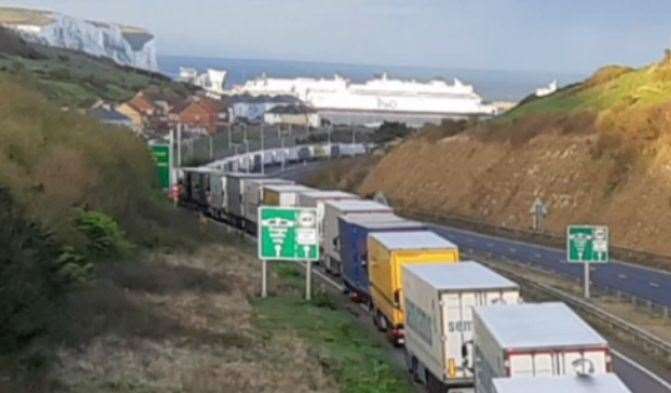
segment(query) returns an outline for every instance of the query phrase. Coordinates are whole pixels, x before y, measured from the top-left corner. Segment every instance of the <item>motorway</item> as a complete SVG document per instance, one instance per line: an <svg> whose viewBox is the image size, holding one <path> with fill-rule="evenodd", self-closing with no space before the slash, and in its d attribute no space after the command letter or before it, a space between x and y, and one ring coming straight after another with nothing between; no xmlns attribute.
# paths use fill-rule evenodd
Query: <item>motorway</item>
<svg viewBox="0 0 671 393"><path fill-rule="evenodd" d="M445 237L462 246L503 258L537 266L568 278L577 279L583 279L583 264L571 264L567 263L565 250L488 235L441 225L434 225L434 229ZM590 276L592 284L603 289L625 293L661 306L671 308L671 273L618 261L614 261L608 264L592 265Z"/></svg>
<svg viewBox="0 0 671 393"><path fill-rule="evenodd" d="M491 254L496 258L503 258L536 265L565 276L578 279L582 277L582 266L567 264L565 257L565 250L561 250L451 227L432 224L432 229L461 247L468 248ZM592 269L592 281L601 287L608 287L631 293L638 297L652 300L671 307L671 274L665 272L620 262L609 263ZM613 362L614 370L627 386L635 393L671 393L671 384L648 370L633 360L618 352L613 350ZM279 175L290 180L299 181L328 164L328 162L323 161L294 166L282 172L278 169L268 170L269 175ZM671 375L664 378L671 379Z"/></svg>

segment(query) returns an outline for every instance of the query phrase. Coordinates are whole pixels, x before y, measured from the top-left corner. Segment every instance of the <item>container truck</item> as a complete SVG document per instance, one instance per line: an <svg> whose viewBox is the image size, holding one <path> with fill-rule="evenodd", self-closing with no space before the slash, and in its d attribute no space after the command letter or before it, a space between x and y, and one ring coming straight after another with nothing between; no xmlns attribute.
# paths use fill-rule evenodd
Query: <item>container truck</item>
<svg viewBox="0 0 671 393"><path fill-rule="evenodd" d="M369 234L375 232L381 232L418 231L427 229L426 224L405 219L390 213L367 213L363 214L349 214L339 218L340 259L342 263L342 276L346 289L352 300L370 305L370 295L368 273L367 239Z"/></svg>
<svg viewBox="0 0 671 393"><path fill-rule="evenodd" d="M210 178L213 173L219 173L216 169L204 167L200 167L196 168L181 168L184 195L182 198L184 202L193 204L204 210L208 210L210 205L211 197L211 193Z"/></svg>
<svg viewBox="0 0 671 393"><path fill-rule="evenodd" d="M262 179L253 179L248 182L243 195L243 201L245 218L248 222L253 223L252 227L256 230L256 224L258 217L258 207L263 203L264 187L268 185L291 185L295 183L293 181L275 178L264 178Z"/></svg>
<svg viewBox="0 0 671 393"><path fill-rule="evenodd" d="M393 213L393 208L379 203L367 200L326 200L324 204L323 233L322 241L321 245L324 251L323 255L324 259L324 266L327 272L336 275L341 275L341 268L339 238L339 218L348 214L365 213Z"/></svg>
<svg viewBox="0 0 671 393"><path fill-rule="evenodd" d="M632 393L615 374L605 374L586 377L565 376L545 377L497 378L493 380L494 390L495 393L596 393Z"/></svg>
<svg viewBox="0 0 671 393"><path fill-rule="evenodd" d="M430 393L443 392L457 388L472 387L474 382L473 363L473 307L497 304L517 304L520 300L518 285L477 262L468 261L455 264L412 265L405 266L403 281L403 306L406 313L405 336L405 344L408 368L415 380L424 383Z"/></svg>
<svg viewBox="0 0 671 393"><path fill-rule="evenodd" d="M312 207L317 209L317 220L320 239L324 236L323 235L324 202L328 200L359 200L359 197L354 194L335 190L317 190L315 191L311 191L299 193L298 198L298 205L302 207Z"/></svg>
<svg viewBox="0 0 671 393"><path fill-rule="evenodd" d="M545 377L554 376L599 375L611 372L611 356L607 341L563 303L539 303L537 304L498 305L474 309L475 381L476 393L494 393L493 378Z"/></svg>
<svg viewBox="0 0 671 393"><path fill-rule="evenodd" d="M246 230L254 226L245 219L245 207L242 200L247 186L250 181L257 179L264 178L264 176L260 174L248 173L226 173L226 188L227 210L226 212L230 220L238 227Z"/></svg>
<svg viewBox="0 0 671 393"><path fill-rule="evenodd" d="M298 194L302 192L313 191L314 189L304 186L295 184L291 185L283 185L281 184L277 185L272 184L263 186L263 205L269 206L288 207L293 207L298 206Z"/></svg>
<svg viewBox="0 0 671 393"><path fill-rule="evenodd" d="M410 232L385 232L368 234L368 253L370 289L373 306L373 319L377 327L382 331L388 332L390 340L397 345L404 344L404 332L405 316L402 301L403 267L410 265L429 264L444 264L457 263L459 259L459 252L457 246L431 231L414 231Z"/></svg>

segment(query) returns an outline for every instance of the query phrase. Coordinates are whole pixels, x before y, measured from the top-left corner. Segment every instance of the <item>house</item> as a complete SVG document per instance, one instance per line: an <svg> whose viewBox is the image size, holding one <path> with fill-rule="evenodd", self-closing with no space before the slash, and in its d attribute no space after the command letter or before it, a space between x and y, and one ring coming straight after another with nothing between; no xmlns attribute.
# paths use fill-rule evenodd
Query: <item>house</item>
<svg viewBox="0 0 671 393"><path fill-rule="evenodd" d="M304 105L300 104L296 105L276 106L264 113L264 122L271 125L290 125L316 128L321 125L321 121L319 113L315 110Z"/></svg>
<svg viewBox="0 0 671 393"><path fill-rule="evenodd" d="M194 133L207 134L211 135L217 132L219 128L225 124L228 118L228 108L224 101L212 99L207 97L195 96L188 99L181 104L173 108L171 115L171 122L176 125L180 125L183 131Z"/></svg>
<svg viewBox="0 0 671 393"><path fill-rule="evenodd" d="M139 92L130 100L118 106L115 110L131 119L133 125L133 129L139 132L144 131L153 116L159 112L159 108L152 102L152 100L145 96L143 92Z"/></svg>
<svg viewBox="0 0 671 393"><path fill-rule="evenodd" d="M269 110L277 106L283 106L295 104L299 104L301 101L295 97L286 95L272 96L265 95L255 96L244 94L233 95L228 97L229 103L230 122L236 122L259 123L264 121L264 114Z"/></svg>
<svg viewBox="0 0 671 393"><path fill-rule="evenodd" d="M132 119L113 108L113 107L105 105L101 105L92 108L86 112L88 115L96 119L102 123L117 126L125 127L132 130L134 129L134 127Z"/></svg>

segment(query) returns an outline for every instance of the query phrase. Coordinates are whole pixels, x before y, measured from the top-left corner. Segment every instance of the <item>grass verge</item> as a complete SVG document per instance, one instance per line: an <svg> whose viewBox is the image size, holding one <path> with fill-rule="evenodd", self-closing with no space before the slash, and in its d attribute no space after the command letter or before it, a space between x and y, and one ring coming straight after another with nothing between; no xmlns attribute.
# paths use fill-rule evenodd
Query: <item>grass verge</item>
<svg viewBox="0 0 671 393"><path fill-rule="evenodd" d="M256 324L260 330L269 336L287 334L294 334L307 343L327 374L331 374L339 384L342 392L353 393L385 392L390 393L415 391L404 373L390 361L391 351L372 330L360 326L364 324L355 316L338 307L336 299L322 288L316 288L312 301L308 302L303 299L303 279L298 266L283 264L274 267L280 282L274 294L265 300L255 300L252 304L256 312Z"/></svg>

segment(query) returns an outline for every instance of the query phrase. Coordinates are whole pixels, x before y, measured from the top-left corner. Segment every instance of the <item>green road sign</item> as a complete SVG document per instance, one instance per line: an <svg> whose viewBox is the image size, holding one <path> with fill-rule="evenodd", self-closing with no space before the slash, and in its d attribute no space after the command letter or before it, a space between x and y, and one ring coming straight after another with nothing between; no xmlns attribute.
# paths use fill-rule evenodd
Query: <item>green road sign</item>
<svg viewBox="0 0 671 393"><path fill-rule="evenodd" d="M170 150L170 146L167 144L153 144L151 148L152 155L156 164L157 176L158 176L161 188L166 190L170 188L171 184L171 173Z"/></svg>
<svg viewBox="0 0 671 393"><path fill-rule="evenodd" d="M263 260L292 261L319 261L319 238L317 228L317 213L315 208L285 208L262 206L259 209L258 233L259 258Z"/></svg>
<svg viewBox="0 0 671 393"><path fill-rule="evenodd" d="M606 263L609 259L609 234L608 227L604 226L582 225L572 225L567 228L567 261L573 263Z"/></svg>

